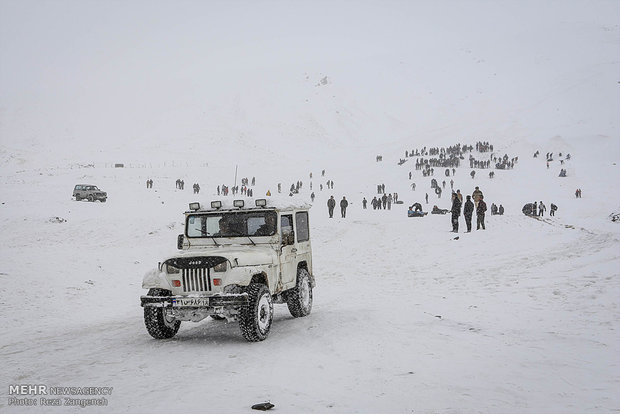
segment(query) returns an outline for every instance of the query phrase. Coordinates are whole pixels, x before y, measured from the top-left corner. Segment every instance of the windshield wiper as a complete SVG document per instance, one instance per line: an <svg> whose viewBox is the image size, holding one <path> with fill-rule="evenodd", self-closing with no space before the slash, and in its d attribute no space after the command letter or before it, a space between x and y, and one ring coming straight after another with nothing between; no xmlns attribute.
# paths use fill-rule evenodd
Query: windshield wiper
<svg viewBox="0 0 620 414"><path fill-rule="evenodd" d="M219 247L219 243L215 240L215 236L210 234L209 232L203 229L196 229L199 230L202 236L206 236L212 239L217 247L218 245Z"/></svg>

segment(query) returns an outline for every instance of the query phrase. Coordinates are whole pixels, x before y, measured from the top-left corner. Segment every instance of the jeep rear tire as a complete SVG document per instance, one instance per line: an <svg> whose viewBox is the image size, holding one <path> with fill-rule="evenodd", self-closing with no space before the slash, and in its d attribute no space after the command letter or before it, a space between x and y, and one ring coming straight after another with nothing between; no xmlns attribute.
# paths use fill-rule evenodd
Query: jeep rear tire
<svg viewBox="0 0 620 414"><path fill-rule="evenodd" d="M288 309L294 318L307 316L311 313L313 298L310 276L307 270L303 268L299 268L297 274L297 282L295 287L287 292L286 298Z"/></svg>
<svg viewBox="0 0 620 414"><path fill-rule="evenodd" d="M91 195L90 194L87 198L89 202L94 202L94 197Z"/></svg>
<svg viewBox="0 0 620 414"><path fill-rule="evenodd" d="M82 198L81 198L79 194L76 194L75 197L76 201L81 201Z"/></svg>
<svg viewBox="0 0 620 414"><path fill-rule="evenodd" d="M246 290L248 294L248 304L241 307L239 317L239 324L242 334L247 341L256 342L266 339L269 333L273 317L273 305L270 291L267 286L261 283L251 283Z"/></svg>
<svg viewBox="0 0 620 414"><path fill-rule="evenodd" d="M166 339L174 337L177 332L178 332L181 322L167 315L165 309L162 307L154 307L144 306L144 320L147 331L154 339ZM163 289L156 289L154 288L149 290L148 295L151 296L170 296L170 291Z"/></svg>

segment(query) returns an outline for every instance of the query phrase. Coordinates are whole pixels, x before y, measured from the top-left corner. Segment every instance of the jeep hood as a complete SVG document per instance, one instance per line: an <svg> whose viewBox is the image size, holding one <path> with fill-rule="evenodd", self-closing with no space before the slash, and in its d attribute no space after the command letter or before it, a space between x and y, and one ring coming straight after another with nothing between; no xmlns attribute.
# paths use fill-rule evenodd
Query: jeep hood
<svg viewBox="0 0 620 414"><path fill-rule="evenodd" d="M206 248L198 250L186 251L180 251L173 255L166 257L166 260L174 258L186 258L212 256L216 256L223 257L229 260L233 267L242 266L267 265L277 263L277 253L272 247L266 246L259 246L249 247L245 246L233 247L227 246L224 248Z"/></svg>

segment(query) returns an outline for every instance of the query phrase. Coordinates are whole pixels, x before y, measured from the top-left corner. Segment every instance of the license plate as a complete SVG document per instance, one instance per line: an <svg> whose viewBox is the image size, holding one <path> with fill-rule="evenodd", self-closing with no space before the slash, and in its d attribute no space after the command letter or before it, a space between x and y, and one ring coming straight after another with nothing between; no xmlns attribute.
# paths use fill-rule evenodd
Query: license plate
<svg viewBox="0 0 620 414"><path fill-rule="evenodd" d="M209 298L176 298L172 300L172 305L179 307L204 307L209 306Z"/></svg>

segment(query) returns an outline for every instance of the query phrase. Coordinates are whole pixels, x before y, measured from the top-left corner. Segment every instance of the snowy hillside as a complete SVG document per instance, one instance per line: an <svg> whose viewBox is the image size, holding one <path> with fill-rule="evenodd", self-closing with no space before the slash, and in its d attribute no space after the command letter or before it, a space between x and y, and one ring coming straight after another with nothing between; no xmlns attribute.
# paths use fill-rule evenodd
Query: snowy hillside
<svg viewBox="0 0 620 414"><path fill-rule="evenodd" d="M0 62L0 98L0 313L5 331L0 340L0 412L250 412L253 404L270 400L279 413L603 413L619 411L620 326L620 225L609 218L620 211L619 77L620 9L616 2L368 2L353 5L347 2L209 2L49 3L0 1ZM175 339L157 341L145 331L140 301L142 276L175 249L188 202L215 200L217 185L231 185L255 176L254 194L261 197L302 180L301 200L316 194L310 220L316 287L312 314L294 320L284 305L277 305L270 336L264 342L246 343L237 324L211 320L183 324ZM496 156L519 157L512 170L480 169L472 180L467 156L449 179L439 167L433 177L424 177L404 151L490 141ZM450 209L450 178L465 196L479 186L487 202L505 206L504 216L487 216L487 229L466 233L462 215L459 234L452 234L449 214L407 218L407 207L415 202ZM10 403L9 386L23 384L71 387L114 387L104 407L24 407ZM361 200L376 197L379 183L404 202L386 210L362 209ZM107 203L73 200L70 192L79 183L95 184L108 193ZM523 204L540 201L560 206L555 217L533 218L521 214ZM347 218L328 218L326 202L330 195L350 200ZM431 178L448 182L441 199L430 188ZM474 158L487 161L492 154L472 151ZM175 189L175 180L184 179L185 190ZM200 195L192 195L192 183L201 185ZM325 188L327 179L335 182L333 191ZM555 154L547 168L545 153Z"/></svg>

